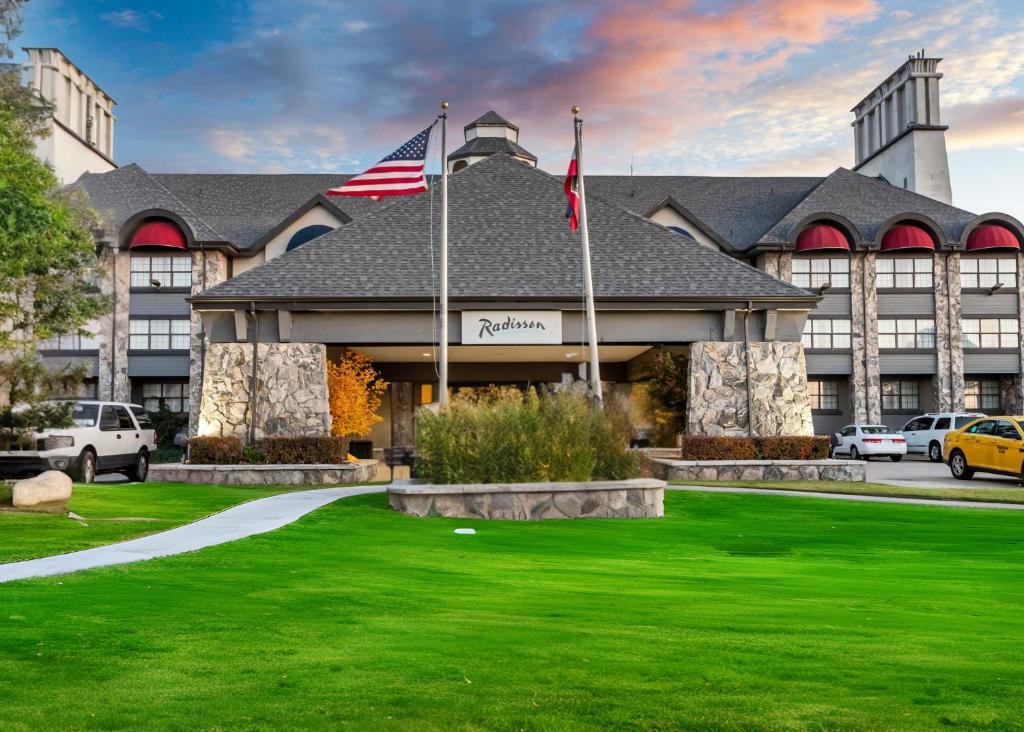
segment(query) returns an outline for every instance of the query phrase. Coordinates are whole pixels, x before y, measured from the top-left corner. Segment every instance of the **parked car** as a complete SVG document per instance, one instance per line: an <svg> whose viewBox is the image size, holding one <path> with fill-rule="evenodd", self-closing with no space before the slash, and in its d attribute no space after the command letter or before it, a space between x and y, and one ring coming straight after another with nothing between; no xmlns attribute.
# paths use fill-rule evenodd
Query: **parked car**
<svg viewBox="0 0 1024 732"><path fill-rule="evenodd" d="M141 405L91 400L81 400L74 403L72 427L47 429L37 434L35 444L21 450L17 445L5 445L9 449L0 451L0 474L12 477L37 474L49 470L59 470L67 473L80 482L91 483L98 474L121 472L134 481L144 482L148 474L151 454L156 450L156 434L148 414Z"/></svg>
<svg viewBox="0 0 1024 732"><path fill-rule="evenodd" d="M1024 483L1024 416L998 416L978 419L959 429L948 433L945 439L943 453L954 478L964 480L971 479L977 471L1014 476Z"/></svg>
<svg viewBox="0 0 1024 732"><path fill-rule="evenodd" d="M951 431L962 427L979 418L986 416L982 413L950 412L952 413L926 413L907 422L902 431L907 443L907 453L927 454L931 462L943 462L943 445L946 434Z"/></svg>
<svg viewBox="0 0 1024 732"><path fill-rule="evenodd" d="M893 462L899 462L908 451L904 436L885 425L847 425L833 436L833 455L846 455L855 460L861 459L866 460L875 456L889 457Z"/></svg>

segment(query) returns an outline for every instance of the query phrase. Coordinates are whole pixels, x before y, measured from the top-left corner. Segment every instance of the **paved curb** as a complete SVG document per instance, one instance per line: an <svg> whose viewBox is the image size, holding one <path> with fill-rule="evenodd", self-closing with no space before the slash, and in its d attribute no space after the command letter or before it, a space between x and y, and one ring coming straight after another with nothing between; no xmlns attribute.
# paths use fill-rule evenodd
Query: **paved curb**
<svg viewBox="0 0 1024 732"><path fill-rule="evenodd" d="M666 490L701 492L749 494L814 498L879 503L936 506L956 508L983 509L1024 510L1024 504L916 498L816 492L719 486L679 485L666 485Z"/></svg>
<svg viewBox="0 0 1024 732"><path fill-rule="evenodd" d="M101 567L118 565L189 552L268 532L286 525L319 508L340 499L364 494L385 492L383 485L358 488L328 488L280 494L246 502L194 522L155 534L114 544L66 554L34 559L0 565L0 583L23 579L52 576Z"/></svg>

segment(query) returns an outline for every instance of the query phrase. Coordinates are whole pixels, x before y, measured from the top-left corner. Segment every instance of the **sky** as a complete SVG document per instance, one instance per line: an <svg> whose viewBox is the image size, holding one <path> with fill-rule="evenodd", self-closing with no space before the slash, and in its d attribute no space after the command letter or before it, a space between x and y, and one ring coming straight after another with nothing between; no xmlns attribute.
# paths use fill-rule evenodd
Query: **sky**
<svg viewBox="0 0 1024 732"><path fill-rule="evenodd" d="M1018 0L742 0L567 0L377 0L362 2L335 0L29 0L18 45L58 47L116 100L115 159L121 164L136 162L152 172L357 172L384 156L431 122L442 99L450 103L450 150L462 143L461 127L491 108L520 126L520 141L550 172L563 173L572 148L571 106L580 105L585 123L588 173L710 175L822 175L853 164L852 107L918 49L942 58L941 96L955 205L976 212L1001 211L1024 219L1024 4Z"/></svg>

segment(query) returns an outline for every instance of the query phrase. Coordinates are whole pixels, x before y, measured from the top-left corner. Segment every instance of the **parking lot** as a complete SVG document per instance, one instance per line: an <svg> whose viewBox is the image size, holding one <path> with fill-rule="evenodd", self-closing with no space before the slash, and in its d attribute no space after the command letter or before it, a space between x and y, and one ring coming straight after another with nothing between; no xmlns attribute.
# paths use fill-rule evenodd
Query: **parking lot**
<svg viewBox="0 0 1024 732"><path fill-rule="evenodd" d="M952 477L948 466L942 463L932 463L922 456L909 455L897 464L887 459L875 458L867 463L867 481L910 487L947 487L968 488L995 487L1006 488L1019 486L1019 482L1014 478L983 473L977 473L973 480L963 481L957 480Z"/></svg>

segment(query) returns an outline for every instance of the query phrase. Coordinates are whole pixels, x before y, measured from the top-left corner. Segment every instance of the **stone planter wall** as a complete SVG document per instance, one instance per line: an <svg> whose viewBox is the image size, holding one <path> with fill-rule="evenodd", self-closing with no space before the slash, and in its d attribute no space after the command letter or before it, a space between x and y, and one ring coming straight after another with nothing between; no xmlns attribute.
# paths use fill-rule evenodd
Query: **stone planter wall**
<svg viewBox="0 0 1024 732"><path fill-rule="evenodd" d="M391 486L388 491L391 508L416 516L508 520L524 520L582 518L658 518L664 515L664 481L650 479L636 479L623 481L601 481L570 483L471 484L459 485L405 485Z"/></svg>
<svg viewBox="0 0 1024 732"><path fill-rule="evenodd" d="M357 463L333 465L329 464L294 465L197 465L178 463L150 465L149 481L174 482L197 484L246 485L286 485L319 486L370 482L376 478L377 460L362 460Z"/></svg>
<svg viewBox="0 0 1024 732"><path fill-rule="evenodd" d="M714 461L687 461L648 457L653 475L665 481L761 481L834 480L864 482L866 478L865 464L860 461L827 459L823 460L791 461L766 460Z"/></svg>

